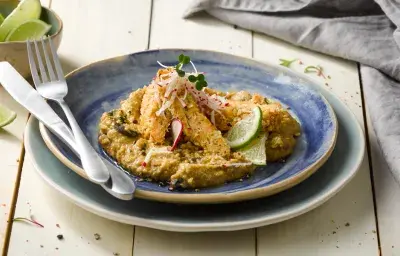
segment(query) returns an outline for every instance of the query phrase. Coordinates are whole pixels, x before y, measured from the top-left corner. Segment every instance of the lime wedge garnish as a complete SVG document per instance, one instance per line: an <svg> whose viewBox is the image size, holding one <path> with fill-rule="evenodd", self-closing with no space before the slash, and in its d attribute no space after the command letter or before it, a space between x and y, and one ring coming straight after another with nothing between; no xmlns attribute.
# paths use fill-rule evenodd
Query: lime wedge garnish
<svg viewBox="0 0 400 256"><path fill-rule="evenodd" d="M5 107L1 105L0 106L0 128L9 124L13 121L14 121L17 115L16 114L16 113Z"/></svg>
<svg viewBox="0 0 400 256"><path fill-rule="evenodd" d="M0 25L3 23L4 19L3 15L0 13Z"/></svg>
<svg viewBox="0 0 400 256"><path fill-rule="evenodd" d="M41 5L40 0L22 0L14 10L8 15L0 26L0 42L4 41L10 31L24 23L29 20L34 19L39 19L41 14L41 9L42 9Z"/></svg>
<svg viewBox="0 0 400 256"><path fill-rule="evenodd" d="M46 23L42 21L37 19L33 19L28 21L13 29L8 35L5 40L6 41L24 41L29 39L34 40L36 40L42 38L51 29L51 25L49 25Z"/></svg>
<svg viewBox="0 0 400 256"><path fill-rule="evenodd" d="M237 150L237 152L239 152L244 155L245 158L253 163L253 164L258 165L266 165L267 163L266 150L266 145L267 134L265 133L261 133L258 137L251 141L251 143L244 147Z"/></svg>
<svg viewBox="0 0 400 256"><path fill-rule="evenodd" d="M258 106L253 109L251 114L234 125L228 132L226 136L227 141L229 146L234 149L242 148L251 142L258 134L261 129L262 125L262 111Z"/></svg>

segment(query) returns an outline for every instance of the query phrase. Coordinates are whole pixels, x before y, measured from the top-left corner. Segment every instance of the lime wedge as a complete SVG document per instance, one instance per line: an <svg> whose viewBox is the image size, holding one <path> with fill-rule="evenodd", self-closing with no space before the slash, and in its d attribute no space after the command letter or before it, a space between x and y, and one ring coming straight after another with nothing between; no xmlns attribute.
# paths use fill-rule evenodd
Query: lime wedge
<svg viewBox="0 0 400 256"><path fill-rule="evenodd" d="M0 13L0 25L3 23L4 19L3 15Z"/></svg>
<svg viewBox="0 0 400 256"><path fill-rule="evenodd" d="M227 141L229 146L234 149L242 148L251 142L258 134L261 129L262 125L262 111L258 106L253 109L251 114L234 125L228 132L226 136Z"/></svg>
<svg viewBox="0 0 400 256"><path fill-rule="evenodd" d="M16 113L5 107L1 105L0 106L0 128L9 124L13 121L14 121L17 115L16 114Z"/></svg>
<svg viewBox="0 0 400 256"><path fill-rule="evenodd" d="M252 162L253 164L258 165L265 165L267 164L266 149L266 145L267 133L263 133L258 136L258 137L251 141L251 143L244 147L237 150L237 152L239 152L244 155L246 159Z"/></svg>
<svg viewBox="0 0 400 256"><path fill-rule="evenodd" d="M37 19L33 19L28 21L13 29L8 35L5 40L6 42L11 41L24 41L29 39L34 40L36 40L42 38L51 29L51 25L49 25L46 23L42 21Z"/></svg>
<svg viewBox="0 0 400 256"><path fill-rule="evenodd" d="M22 0L14 10L6 17L4 21L0 26L0 42L4 41L10 31L24 23L29 20L34 19L39 19L41 14L41 9L42 9L41 5L40 0Z"/></svg>

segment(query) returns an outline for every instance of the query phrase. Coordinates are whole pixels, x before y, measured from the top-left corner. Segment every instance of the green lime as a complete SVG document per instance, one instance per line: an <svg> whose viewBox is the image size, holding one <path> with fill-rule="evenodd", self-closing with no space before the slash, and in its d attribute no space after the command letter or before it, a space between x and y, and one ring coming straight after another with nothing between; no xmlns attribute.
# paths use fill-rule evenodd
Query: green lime
<svg viewBox="0 0 400 256"><path fill-rule="evenodd" d="M13 121L14 121L17 115L16 114L16 113L5 107L1 105L0 106L0 128L9 124Z"/></svg>
<svg viewBox="0 0 400 256"><path fill-rule="evenodd" d="M4 19L3 15L0 13L0 25L3 23Z"/></svg>
<svg viewBox="0 0 400 256"><path fill-rule="evenodd" d="M258 134L261 129L262 125L262 111L258 106L253 109L251 114L234 125L228 132L226 136L227 141L229 146L234 149L242 148L251 142Z"/></svg>
<svg viewBox="0 0 400 256"><path fill-rule="evenodd" d="M251 141L251 143L244 147L237 150L237 152L239 152L244 155L246 159L252 162L253 164L258 165L266 165L267 163L266 150L266 145L267 133L263 133L258 136L258 137Z"/></svg>
<svg viewBox="0 0 400 256"><path fill-rule="evenodd" d="M41 5L40 0L22 0L14 10L5 18L3 22L0 26L0 42L4 41L10 31L24 23L29 20L34 19L39 19L41 14L41 9L42 9Z"/></svg>
<svg viewBox="0 0 400 256"><path fill-rule="evenodd" d="M13 29L8 35L5 40L6 42L11 41L24 41L29 39L34 40L36 40L42 38L51 29L51 25L49 25L46 23L42 21L37 19L33 19L28 21Z"/></svg>

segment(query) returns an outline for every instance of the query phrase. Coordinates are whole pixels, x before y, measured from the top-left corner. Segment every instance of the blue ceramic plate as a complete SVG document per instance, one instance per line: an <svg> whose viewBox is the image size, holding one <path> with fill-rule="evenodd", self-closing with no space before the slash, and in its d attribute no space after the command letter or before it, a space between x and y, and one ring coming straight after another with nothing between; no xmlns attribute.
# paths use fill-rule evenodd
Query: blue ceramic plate
<svg viewBox="0 0 400 256"><path fill-rule="evenodd" d="M66 100L84 132L98 152L103 153L97 141L99 118L103 113L119 106L121 100L126 99L129 93L136 89L148 84L159 68L157 60L167 65L175 65L177 57L182 53L191 57L198 70L206 72L209 87L225 91L230 90L246 90L252 93L256 92L279 101L284 105L289 107L292 114L299 120L302 130L302 134L299 138L294 153L283 163L270 163L265 167L259 167L251 178L240 182L234 182L217 187L202 189L198 192L190 191L169 191L167 187L160 187L157 183L145 182L138 182L136 197L168 202L193 203L215 203L239 201L268 196L285 190L303 181L317 170L329 157L335 145L338 126L334 112L328 102L318 91L319 86L302 76L296 74L284 68L272 66L260 63L253 60L217 52L198 50L175 50L170 49L147 51L101 61L79 69L68 75L67 80L69 87L69 92ZM55 155L66 165L84 177L84 173L79 160L59 139L51 134L46 128L42 127L42 135L46 143ZM63 113L56 105L52 106L65 120Z"/></svg>

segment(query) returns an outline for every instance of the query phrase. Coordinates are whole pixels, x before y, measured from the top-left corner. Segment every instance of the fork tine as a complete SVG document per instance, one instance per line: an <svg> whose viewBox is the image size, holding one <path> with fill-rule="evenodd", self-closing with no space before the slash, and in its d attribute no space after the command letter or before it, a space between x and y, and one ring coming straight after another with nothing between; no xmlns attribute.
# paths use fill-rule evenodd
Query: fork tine
<svg viewBox="0 0 400 256"><path fill-rule="evenodd" d="M56 77L53 69L52 64L50 61L47 51L45 42L42 37L41 40L41 42L45 59L47 66L47 68L50 78L51 81L55 81L56 79Z"/></svg>
<svg viewBox="0 0 400 256"><path fill-rule="evenodd" d="M40 51L37 44L36 40L34 40L34 44L36 53L37 59L39 66L41 76L42 80L43 84L44 83L48 82L48 79L46 71L44 67L42 59L40 53Z"/></svg>
<svg viewBox="0 0 400 256"><path fill-rule="evenodd" d="M36 88L41 82L38 73L36 65L34 58L32 49L31 45L31 41L27 40L27 48L29 64L31 72L32 77Z"/></svg>
<svg viewBox="0 0 400 256"><path fill-rule="evenodd" d="M53 61L55 66L55 68L57 72L58 78L60 81L64 81L65 79L63 71L60 63L59 58L56 51L52 41L50 37L48 39L50 46L53 57Z"/></svg>

